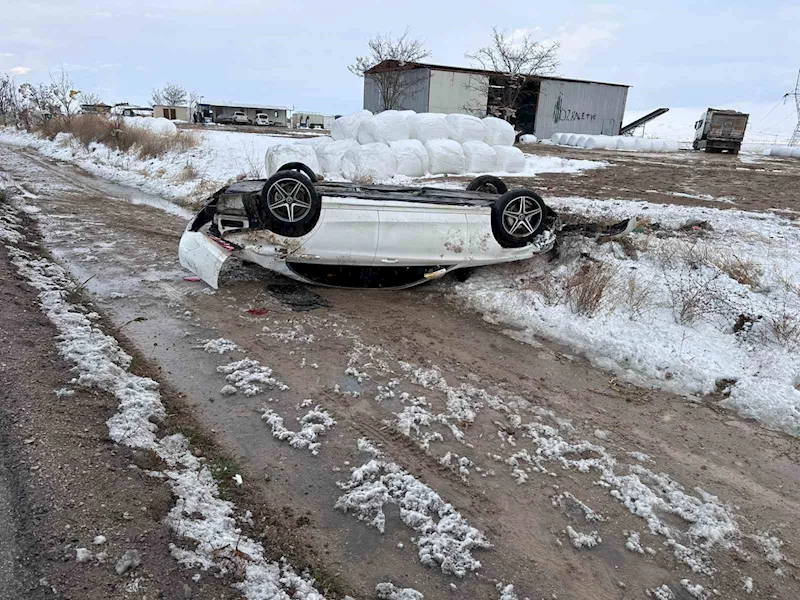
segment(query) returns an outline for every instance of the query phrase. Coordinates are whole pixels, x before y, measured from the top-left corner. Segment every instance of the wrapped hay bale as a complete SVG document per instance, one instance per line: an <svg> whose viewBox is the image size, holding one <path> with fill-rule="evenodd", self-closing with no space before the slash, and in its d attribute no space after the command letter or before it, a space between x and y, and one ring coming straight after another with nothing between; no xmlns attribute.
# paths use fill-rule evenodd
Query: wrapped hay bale
<svg viewBox="0 0 800 600"><path fill-rule="evenodd" d="M345 139L356 139L359 127L362 120L367 117L371 117L372 113L367 110L363 110L335 119L331 127L331 136L333 140L338 141Z"/></svg>
<svg viewBox="0 0 800 600"><path fill-rule="evenodd" d="M348 139L343 140L333 141L326 144L317 144L315 149L320 168L320 172L324 173L341 174L341 159L346 152L351 149L360 146L356 140Z"/></svg>
<svg viewBox="0 0 800 600"><path fill-rule="evenodd" d="M496 171L498 160L497 155L493 147L484 142L472 141L461 144L464 153L465 161L465 172L470 173L486 173Z"/></svg>
<svg viewBox="0 0 800 600"><path fill-rule="evenodd" d="M412 177L419 177L424 175L429 172L429 155L423 143L415 139L393 141L390 145L395 157L397 174Z"/></svg>
<svg viewBox="0 0 800 600"><path fill-rule="evenodd" d="M314 173L320 173L320 167L315 150L312 146L295 144L278 144L267 149L266 156L266 164L267 178L276 173L283 165L293 162L299 162L304 164L310 168Z"/></svg>
<svg viewBox="0 0 800 600"><path fill-rule="evenodd" d="M489 116L482 119L485 130L484 142L491 146L498 145L505 145L510 146L515 143L516 133L512 125L505 120Z"/></svg>
<svg viewBox="0 0 800 600"><path fill-rule="evenodd" d="M430 140L439 139L448 139L448 132L445 114L431 113L416 113L418 114L408 116L407 120L409 127L409 135L410 139L416 139L424 144Z"/></svg>
<svg viewBox="0 0 800 600"><path fill-rule="evenodd" d="M396 163L393 151L387 144L376 143L355 146L346 151L341 158L340 165L341 172L344 177L352 181L367 182L376 182L389 179L396 174Z"/></svg>
<svg viewBox="0 0 800 600"><path fill-rule="evenodd" d="M517 173L524 171L526 159L523 152L519 148L506 146L494 146L493 148L497 156L498 162L498 169L500 172Z"/></svg>
<svg viewBox="0 0 800 600"><path fill-rule="evenodd" d="M483 141L485 137L485 126L481 119L471 115L461 114L448 114L445 118L449 139L453 140L461 144L468 141Z"/></svg>
<svg viewBox="0 0 800 600"><path fill-rule="evenodd" d="M425 145L429 160L429 168L431 174L461 174L465 172L465 157L461 144L456 141L447 139L429 140Z"/></svg>

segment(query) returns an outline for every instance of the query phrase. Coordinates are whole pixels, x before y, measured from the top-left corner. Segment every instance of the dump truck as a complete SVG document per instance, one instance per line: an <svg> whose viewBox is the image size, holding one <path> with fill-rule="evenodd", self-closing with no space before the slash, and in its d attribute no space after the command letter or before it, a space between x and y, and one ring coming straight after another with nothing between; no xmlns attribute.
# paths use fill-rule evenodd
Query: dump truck
<svg viewBox="0 0 800 600"><path fill-rule="evenodd" d="M696 150L704 150L708 152L720 152L727 151L732 154L738 154L744 137L749 115L733 110L724 110L709 108L695 124L695 135L692 147Z"/></svg>

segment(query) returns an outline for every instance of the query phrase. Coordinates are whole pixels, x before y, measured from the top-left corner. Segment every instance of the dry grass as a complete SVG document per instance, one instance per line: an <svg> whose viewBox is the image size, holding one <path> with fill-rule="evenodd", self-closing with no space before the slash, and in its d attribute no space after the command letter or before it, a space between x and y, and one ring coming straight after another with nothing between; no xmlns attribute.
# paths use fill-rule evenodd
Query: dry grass
<svg viewBox="0 0 800 600"><path fill-rule="evenodd" d="M98 115L78 115L70 118L56 117L43 122L36 129L40 134L50 139L54 139L58 133L71 133L80 144L87 148L93 143L100 143L110 148L127 152L132 151L137 153L140 158L154 158L162 156L171 151L184 152L197 146L200 140L189 131L180 130L175 134L170 135L154 133L148 129L128 126L124 120L119 118L108 118Z"/></svg>
<svg viewBox="0 0 800 600"><path fill-rule="evenodd" d="M721 271L734 280L743 285L747 285L754 289L759 288L762 275L764 274L763 268L758 264L750 260L744 260L734 255L730 255L722 258L716 259L713 264Z"/></svg>
<svg viewBox="0 0 800 600"><path fill-rule="evenodd" d="M578 267L565 281L564 289L567 300L574 313L592 317L602 308L604 299L611 283L615 277L615 270L608 265L597 262L586 262Z"/></svg>
<svg viewBox="0 0 800 600"><path fill-rule="evenodd" d="M779 314L767 316L766 322L768 329L768 334L772 342L790 349L795 349L800 348L800 315L790 311L785 308Z"/></svg>
<svg viewBox="0 0 800 600"><path fill-rule="evenodd" d="M681 325L691 325L701 318L720 314L723 309L727 304L723 294L718 290L717 280L722 275L719 271L704 275L691 276L681 273L676 277L664 269L664 280L668 290L670 304L675 322Z"/></svg>
<svg viewBox="0 0 800 600"><path fill-rule="evenodd" d="M175 176L174 180L178 183L183 183L192 180L197 179L200 175L199 171L197 170L191 162L187 162L181 171Z"/></svg>
<svg viewBox="0 0 800 600"><path fill-rule="evenodd" d="M553 275L549 272L544 275L526 280L523 284L523 289L529 290L534 292L540 296L546 306L555 306L561 303L564 298L564 290Z"/></svg>
<svg viewBox="0 0 800 600"><path fill-rule="evenodd" d="M628 315L629 319L634 320L642 318L655 307L655 300L654 295L655 281L651 280L645 283L641 283L636 276L629 277L622 290L622 296L620 304L623 306Z"/></svg>

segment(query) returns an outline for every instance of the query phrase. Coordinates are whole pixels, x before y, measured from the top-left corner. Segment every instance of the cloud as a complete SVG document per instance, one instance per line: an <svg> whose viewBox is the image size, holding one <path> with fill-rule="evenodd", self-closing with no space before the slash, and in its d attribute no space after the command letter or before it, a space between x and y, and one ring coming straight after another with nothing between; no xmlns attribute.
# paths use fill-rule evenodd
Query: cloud
<svg viewBox="0 0 800 600"><path fill-rule="evenodd" d="M12 53L2 52L4 53L0 53L0 57L12 57L15 55Z"/></svg>
<svg viewBox="0 0 800 600"><path fill-rule="evenodd" d="M32 69L28 67L21 66L17 66L6 70L8 72L14 75L20 76L28 74Z"/></svg>
<svg viewBox="0 0 800 600"><path fill-rule="evenodd" d="M563 29L559 35L551 41L556 41L560 43L560 56L563 62L579 62L588 58L599 47L606 47L612 44L616 39L616 32L620 27L620 23L608 21L582 24L570 30Z"/></svg>

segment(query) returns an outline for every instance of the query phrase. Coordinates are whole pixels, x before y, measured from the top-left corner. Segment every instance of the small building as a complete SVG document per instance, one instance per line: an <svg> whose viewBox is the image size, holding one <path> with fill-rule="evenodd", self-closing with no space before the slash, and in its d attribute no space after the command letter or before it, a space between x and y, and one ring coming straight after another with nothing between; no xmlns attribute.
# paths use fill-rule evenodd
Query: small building
<svg viewBox="0 0 800 600"><path fill-rule="evenodd" d="M291 118L292 128L306 128L313 129L317 128L322 129L330 129L333 118L329 116L318 113L303 111L294 111Z"/></svg>
<svg viewBox="0 0 800 600"><path fill-rule="evenodd" d="M117 104L110 109L110 113L113 115L131 117L135 116L152 117L153 115L153 109L149 107L132 106L125 103Z"/></svg>
<svg viewBox="0 0 800 600"><path fill-rule="evenodd" d="M87 114L109 114L112 107L102 102L95 104L82 104L81 109L82 113Z"/></svg>
<svg viewBox="0 0 800 600"><path fill-rule="evenodd" d="M541 139L549 138L556 132L617 135L622 124L629 86L625 85L549 76L525 76L512 117L507 119L520 131L534 134ZM402 72L399 87L403 90L395 108L420 112L451 113L469 113L480 117L496 113L503 90L511 81L510 75L494 71L420 63L404 63L390 60L383 61L366 71L364 79L364 108L375 113L384 109L380 89L376 82L384 72Z"/></svg>
<svg viewBox="0 0 800 600"><path fill-rule="evenodd" d="M266 104L247 104L232 102L204 101L198 104L199 109L204 116L213 120L222 115L231 115L236 112L244 112L250 121L255 121L256 114L267 114L270 121L280 127L288 127L289 124L288 117L289 108L284 106L278 106Z"/></svg>
<svg viewBox="0 0 800 600"><path fill-rule="evenodd" d="M162 117L170 120L189 121L189 108L185 106L163 105L155 105L152 110L153 116L156 117Z"/></svg>

